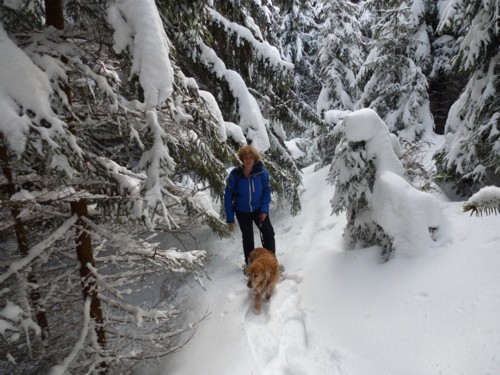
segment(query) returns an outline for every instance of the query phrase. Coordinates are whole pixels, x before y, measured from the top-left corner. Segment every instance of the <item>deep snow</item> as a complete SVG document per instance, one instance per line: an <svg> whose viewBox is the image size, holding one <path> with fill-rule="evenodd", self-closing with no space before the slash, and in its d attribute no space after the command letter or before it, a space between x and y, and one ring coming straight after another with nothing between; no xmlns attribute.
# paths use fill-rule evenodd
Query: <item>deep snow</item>
<svg viewBox="0 0 500 375"><path fill-rule="evenodd" d="M500 216L476 217L462 212L462 202L449 202L444 196L439 196L447 222L446 234L448 239L437 246L412 255L397 255L387 263L380 263L380 249L376 247L353 250L344 249L342 234L346 216L332 216L329 201L333 195L333 187L325 183L328 167L317 171L311 166L303 170L302 212L294 218L284 209L273 209L271 216L276 233L278 258L285 268L284 276L269 303L264 303L262 315L253 315L250 293L240 267L242 263L241 237L238 228L232 239L221 240L211 236L205 244L209 255L207 269L210 279L204 279L206 291L194 285L189 303L193 308L188 317L194 321L208 310L210 314L200 325L195 334L182 350L166 358L155 374L173 375L216 374L328 375L343 374L365 375L500 374Z"/></svg>

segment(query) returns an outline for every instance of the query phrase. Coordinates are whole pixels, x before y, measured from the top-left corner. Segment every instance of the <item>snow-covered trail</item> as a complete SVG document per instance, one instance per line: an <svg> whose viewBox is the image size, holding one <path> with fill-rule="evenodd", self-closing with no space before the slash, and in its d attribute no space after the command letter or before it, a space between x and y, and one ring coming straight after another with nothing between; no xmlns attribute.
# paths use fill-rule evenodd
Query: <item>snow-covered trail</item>
<svg viewBox="0 0 500 375"><path fill-rule="evenodd" d="M324 249L335 253L340 246L343 223L343 217L330 216L331 208L321 197L333 197L333 187L324 185L328 169L315 173L313 166L304 170L304 180L308 182L302 193L301 200L307 205L297 217L290 217L287 213L279 212L273 216L277 242L277 257L285 267L284 277L263 314L255 317L250 308L246 315L245 322L248 338L254 358L258 366L258 374L272 375L277 374L283 375L290 374L336 374L335 369L340 367L335 351L324 347L323 343L317 341L315 332L311 331L308 325L308 317L313 305L303 303L301 289L305 277L309 270L310 265ZM331 241L326 245L323 236L327 231L331 237ZM244 374L249 372L241 371L233 374Z"/></svg>
<svg viewBox="0 0 500 375"><path fill-rule="evenodd" d="M284 276L270 301L264 303L262 315L253 315L251 295L241 269L242 260L241 235L237 229L234 238L221 240L212 236L206 241L209 258L207 269L210 279L205 281L206 292L195 286L189 303L193 308L187 319L196 320L206 311L212 312L200 325L192 340L179 352L167 358L157 374L172 375L247 375L367 375L500 374L500 239L500 216L476 218L462 212L461 203L443 202L444 214L448 219L447 234L436 247L412 257L397 256L388 263L380 264L379 249L375 247L351 251L342 249L342 232L345 225L345 216L331 216L330 200L334 188L326 184L327 168L314 172L313 167L304 169L303 211L294 218L284 211L273 211L271 218L276 232L278 258L285 267Z"/></svg>
<svg viewBox="0 0 500 375"><path fill-rule="evenodd" d="M238 228L233 238L222 240L212 237L209 243L208 251L210 258L206 267L211 280L205 282L206 292L196 292L189 304L194 307L190 317L195 319L205 310L210 311L210 316L201 323L195 335L183 350L167 359L164 367L158 374L198 374L201 368L208 374L334 374L331 369L338 367L335 352L330 352L314 341L314 335L309 332L306 323L308 309L303 306L298 288L304 278L303 271L308 269L308 261L314 261L318 248L325 247L321 242L315 243L319 233L329 230L332 235L332 244L339 243L343 226L342 217L330 216L331 208L320 197L325 196L326 169L316 175L303 191L302 200L308 204L297 217L290 217L288 212L278 210L272 214L271 218L275 227L278 259L286 268L282 278L270 302L264 302L262 315L254 315L252 308L252 297L240 267L243 261L241 235ZM255 241L259 244L259 233L255 230ZM313 173L313 167L309 167L303 173ZM331 192L326 194L332 196L334 188L326 187ZM302 256L296 256L296 249L300 249Z"/></svg>

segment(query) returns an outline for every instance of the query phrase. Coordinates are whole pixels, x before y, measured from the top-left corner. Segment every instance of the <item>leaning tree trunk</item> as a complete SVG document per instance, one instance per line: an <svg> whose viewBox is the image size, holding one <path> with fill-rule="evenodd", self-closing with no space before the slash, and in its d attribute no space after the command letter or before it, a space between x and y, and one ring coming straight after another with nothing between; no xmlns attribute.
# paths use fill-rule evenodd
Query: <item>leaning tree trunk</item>
<svg viewBox="0 0 500 375"><path fill-rule="evenodd" d="M34 308L37 323L41 329L42 335L42 339L46 339L49 334L49 327L47 317L40 302L40 292L37 286L37 278L35 273L30 270L27 275L27 279L31 287L29 296ZM26 257L29 253L29 249L26 229L23 222L20 218L20 209L13 203L10 207L12 216L14 220L14 229L20 253L22 257ZM10 160L5 138L0 133L0 159L2 166L2 170L7 181L7 185L6 190L9 197L12 197L16 192L16 188L12 171L9 161Z"/></svg>

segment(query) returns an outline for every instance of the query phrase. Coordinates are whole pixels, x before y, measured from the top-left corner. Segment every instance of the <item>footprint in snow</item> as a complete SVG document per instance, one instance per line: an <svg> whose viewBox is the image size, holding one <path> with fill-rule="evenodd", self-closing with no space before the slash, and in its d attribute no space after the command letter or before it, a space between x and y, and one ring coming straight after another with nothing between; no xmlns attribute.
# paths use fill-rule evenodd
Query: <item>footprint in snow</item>
<svg viewBox="0 0 500 375"><path fill-rule="evenodd" d="M247 334L248 340L255 362L259 365L261 374L266 375L333 375L342 374L341 368L343 357L338 351L323 347L321 343L311 342L307 329L305 311L300 305L300 298L297 288L297 281L285 277L277 286L276 290L269 302L263 303L262 314L256 316L253 312L251 295L249 293L247 313L244 324Z"/></svg>
<svg viewBox="0 0 500 375"><path fill-rule="evenodd" d="M245 322L250 347L257 363L259 363L262 369L265 369L266 364L270 363L280 356L280 351L283 352L283 336L289 336L294 323L287 323L297 321L302 323L302 330L300 342L306 340L306 335L303 320L303 312L299 306L300 298L297 292L297 284L292 280L285 279L278 284L275 291L270 300L263 303L262 308L262 314L256 316L253 312L251 294L248 301L249 307L247 311Z"/></svg>
<svg viewBox="0 0 500 375"><path fill-rule="evenodd" d="M299 319L291 319L285 322L280 339L278 352L266 365L263 373L266 375L290 374L299 375L304 375L308 374L308 370L305 366L307 362L303 361L307 356L307 334L304 322Z"/></svg>

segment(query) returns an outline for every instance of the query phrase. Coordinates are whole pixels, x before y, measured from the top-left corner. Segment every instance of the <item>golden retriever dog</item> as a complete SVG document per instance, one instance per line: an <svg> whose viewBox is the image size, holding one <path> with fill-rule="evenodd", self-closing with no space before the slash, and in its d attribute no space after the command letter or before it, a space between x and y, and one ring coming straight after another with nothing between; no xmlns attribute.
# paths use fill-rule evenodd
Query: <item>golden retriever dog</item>
<svg viewBox="0 0 500 375"><path fill-rule="evenodd" d="M280 277L279 265L275 254L264 248L256 248L249 255L247 271L248 279L247 285L249 288L253 288L255 298L254 305L254 310L255 314L261 314L261 301L263 294L268 301Z"/></svg>

